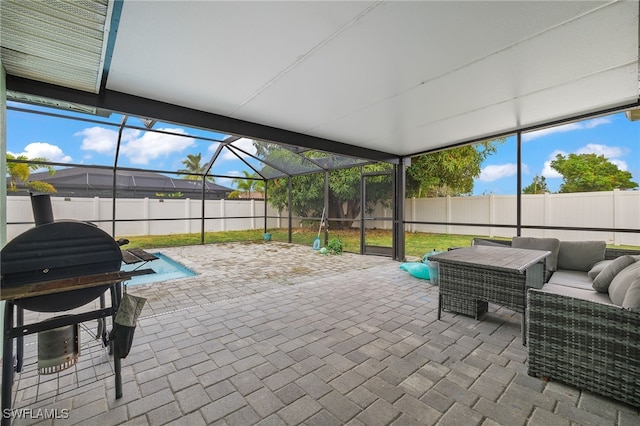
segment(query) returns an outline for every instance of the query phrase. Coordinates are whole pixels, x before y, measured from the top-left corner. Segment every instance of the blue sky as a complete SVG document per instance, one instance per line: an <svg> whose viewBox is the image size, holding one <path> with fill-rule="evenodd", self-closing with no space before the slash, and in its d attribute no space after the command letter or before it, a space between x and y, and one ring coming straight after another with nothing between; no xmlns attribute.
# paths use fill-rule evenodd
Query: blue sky
<svg viewBox="0 0 640 426"><path fill-rule="evenodd" d="M579 154L588 153L602 154L621 169L632 173L633 181L640 184L640 121L631 122L623 113L610 115L568 124L524 134L522 147L523 167L522 187L530 184L535 175L545 176L549 191L557 192L562 182L561 176L548 165L557 154L567 155L571 153ZM474 187L474 195L489 194L516 194L516 172L517 156L515 135L499 146L497 153L487 158L482 167L482 172Z"/></svg>
<svg viewBox="0 0 640 426"><path fill-rule="evenodd" d="M7 152L17 155L25 155L29 158L42 157L54 162L80 164L113 166L119 125L124 117L118 114L112 114L108 118L79 114L64 113L65 116L81 117L115 124L114 126L28 113L7 109ZM208 161L216 150L218 143L197 138L223 140L226 135L167 123L155 123L153 130L162 130L172 134L165 134L135 129L125 129L122 136L118 166L152 170L173 171L185 168L182 162L189 154L202 154L202 164ZM233 188L232 176L242 176L242 170L251 171L242 161L225 149L221 153L212 173L231 177L228 178L216 178L216 183ZM59 113L59 111L10 102L7 105L26 109ZM233 143L249 152L254 152L251 140L243 139ZM145 127L139 119L130 116L127 121L127 125Z"/></svg>
<svg viewBox="0 0 640 426"><path fill-rule="evenodd" d="M557 154L582 153L603 154L622 169L631 172L635 182L640 183L640 121L632 122L622 113L611 115L523 134L523 186L530 184L535 174L545 176L549 189L553 192L557 191L563 180L548 164ZM113 166L118 127L7 110L7 151L18 155L23 154L30 158L43 157L56 162ZM188 154L202 153L203 161L208 160L217 147L217 143L186 136L204 137L221 140L224 135L167 123L156 123L154 130L164 130L172 134L162 134L127 128L123 133L119 166L159 170L176 170L184 167L182 162ZM475 183L473 195L492 194L516 194L516 137L509 137L506 142L498 147L498 152L487 159L482 166L482 173ZM243 170L251 171L229 151L224 151L215 165L214 174L231 176L216 179L217 184L232 186L232 176L241 176ZM114 114L107 118L76 114L72 116L99 120L118 125L122 120L122 115ZM250 139L235 142L248 151L254 152ZM38 110L42 108L9 102L9 106ZM139 119L130 117L127 124L143 127Z"/></svg>

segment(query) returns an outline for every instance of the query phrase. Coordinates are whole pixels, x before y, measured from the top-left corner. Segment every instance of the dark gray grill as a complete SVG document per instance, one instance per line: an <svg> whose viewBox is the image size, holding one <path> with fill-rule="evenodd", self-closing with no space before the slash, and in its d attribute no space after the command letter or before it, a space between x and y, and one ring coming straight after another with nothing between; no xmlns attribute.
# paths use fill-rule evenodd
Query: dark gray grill
<svg viewBox="0 0 640 426"><path fill-rule="evenodd" d="M152 269L140 269L129 272L120 271L124 252L127 264L156 259L142 250L123 252L119 244L108 234L92 224L73 220L54 221L49 195L32 196L32 204L36 226L13 239L0 251L0 294L5 302L2 383L2 410L11 409L11 390L15 372L21 372L23 359L23 339L25 335L39 333L39 372L45 374L56 372L75 364L79 351L77 336L67 337L66 330L77 331L79 323L96 319L103 322L110 315L114 324L122 295L121 282L137 275L153 273ZM93 301L100 297L100 309L59 316L31 324L24 324L24 309L39 312L62 312L78 308ZM120 357L113 356L116 398L122 398L121 363ZM110 290L111 306L106 308L104 293ZM104 329L101 337L105 345L111 344ZM2 425L10 425L10 417L2 416ZM17 354L14 358L14 340Z"/></svg>

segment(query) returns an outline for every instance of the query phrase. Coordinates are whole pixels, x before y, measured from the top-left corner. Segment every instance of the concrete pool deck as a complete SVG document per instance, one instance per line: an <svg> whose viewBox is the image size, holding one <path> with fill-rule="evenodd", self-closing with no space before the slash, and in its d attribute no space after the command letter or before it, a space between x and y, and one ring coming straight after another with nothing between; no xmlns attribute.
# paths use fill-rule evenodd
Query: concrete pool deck
<svg viewBox="0 0 640 426"><path fill-rule="evenodd" d="M195 277L131 287L130 293L148 298L136 330L132 351L122 362L123 398L116 400L108 356L90 336L92 324L84 332L79 366L55 375L37 377L35 336L26 337L24 372L16 375L13 407L66 411L68 419L16 418L12 424L160 425L164 424L269 425L569 425L573 424L640 425L640 410L560 383L543 381L526 375L527 352L520 339L520 315L490 304L490 312L479 320L446 312L437 320L438 288L399 269L399 263L383 257L354 255L322 256L309 247L275 242L237 243L158 249L198 273ZM25 323L44 314L26 313Z"/></svg>

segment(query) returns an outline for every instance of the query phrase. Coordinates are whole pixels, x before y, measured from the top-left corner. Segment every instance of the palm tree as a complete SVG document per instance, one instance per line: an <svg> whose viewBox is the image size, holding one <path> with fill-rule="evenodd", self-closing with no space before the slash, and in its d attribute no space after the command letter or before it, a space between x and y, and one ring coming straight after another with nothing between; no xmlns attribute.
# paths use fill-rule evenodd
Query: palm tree
<svg viewBox="0 0 640 426"><path fill-rule="evenodd" d="M181 161L183 165L187 168L177 170L177 172L183 174L184 179L191 180L200 180L207 170L207 165L201 165L200 163L202 159L202 153L196 154L188 154L186 159ZM210 176L206 176L206 180L210 182L215 182L214 178Z"/></svg>
<svg viewBox="0 0 640 426"><path fill-rule="evenodd" d="M230 194L230 198L239 198L240 193L247 193L251 194L253 192L264 193L264 181L256 179L258 174L253 173L243 170L244 179L240 177L232 179L232 183L236 185L236 190Z"/></svg>
<svg viewBox="0 0 640 426"><path fill-rule="evenodd" d="M52 193L57 192L56 188L49 183L41 181L30 181L29 179L31 172L43 168L48 169L50 175L55 174L55 169L51 166L45 166L40 164L15 162L9 160L16 160L44 162L48 161L48 159L41 157L29 159L27 156L23 155L15 156L9 153L6 153L7 165L7 170L9 177L8 190L12 192L18 192L18 182L24 183L26 187L37 192Z"/></svg>
<svg viewBox="0 0 640 426"><path fill-rule="evenodd" d="M549 193L549 191L546 183L546 179L544 176L540 176L536 175L533 179L531 184L521 190L523 194L540 194Z"/></svg>

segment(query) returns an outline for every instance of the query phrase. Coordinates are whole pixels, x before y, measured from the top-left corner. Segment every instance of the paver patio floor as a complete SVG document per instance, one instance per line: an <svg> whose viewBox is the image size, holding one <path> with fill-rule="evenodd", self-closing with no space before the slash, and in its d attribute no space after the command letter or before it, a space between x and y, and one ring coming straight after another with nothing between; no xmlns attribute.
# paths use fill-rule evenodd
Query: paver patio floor
<svg viewBox="0 0 640 426"><path fill-rule="evenodd" d="M496 305L480 320L445 312L437 321L438 288L399 269L399 263L383 257L353 255L323 256L307 247L275 242L259 242L171 248L159 250L199 273L196 277L130 287L128 291L147 299L129 356L122 361L123 398L116 400L112 372L107 353L90 337L91 323L83 333L79 366L55 375L37 377L35 336L26 337L24 372L15 376L14 407L30 408L29 416L14 419L13 424L248 425L568 425L572 424L625 425L640 424L638 409L558 383L541 381L526 374L527 352L520 339L520 316ZM43 419L40 409L68 413L68 419ZM26 323L39 315L27 312Z"/></svg>

